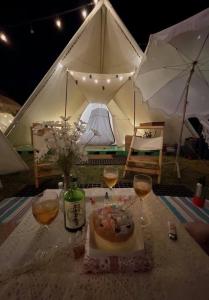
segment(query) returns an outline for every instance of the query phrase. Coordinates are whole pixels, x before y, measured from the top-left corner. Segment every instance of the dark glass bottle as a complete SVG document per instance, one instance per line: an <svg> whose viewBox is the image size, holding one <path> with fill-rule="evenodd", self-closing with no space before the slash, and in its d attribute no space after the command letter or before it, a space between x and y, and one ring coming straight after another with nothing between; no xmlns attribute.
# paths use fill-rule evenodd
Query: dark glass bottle
<svg viewBox="0 0 209 300"><path fill-rule="evenodd" d="M77 186L77 180L76 178L72 178L71 185L69 189L64 193L64 221L66 230L70 231L71 232L75 232L82 229L85 224L85 192Z"/></svg>

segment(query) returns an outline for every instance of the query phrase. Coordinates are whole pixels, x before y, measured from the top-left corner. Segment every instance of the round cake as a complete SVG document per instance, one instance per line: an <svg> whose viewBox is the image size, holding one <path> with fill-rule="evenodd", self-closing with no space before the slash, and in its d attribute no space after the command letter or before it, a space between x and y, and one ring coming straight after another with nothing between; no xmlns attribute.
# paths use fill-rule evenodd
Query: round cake
<svg viewBox="0 0 209 300"><path fill-rule="evenodd" d="M133 247L134 239L134 223L131 214L126 210L119 206L113 205L109 205L94 211L92 219L93 223L94 233L95 240L97 247L103 250L116 251L123 251L131 249Z"/></svg>

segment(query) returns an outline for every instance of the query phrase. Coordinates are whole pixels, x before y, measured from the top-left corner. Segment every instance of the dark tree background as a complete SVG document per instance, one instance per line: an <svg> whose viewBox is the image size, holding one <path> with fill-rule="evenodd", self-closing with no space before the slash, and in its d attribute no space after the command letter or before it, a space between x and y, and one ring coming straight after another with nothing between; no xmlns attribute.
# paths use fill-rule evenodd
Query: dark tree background
<svg viewBox="0 0 209 300"><path fill-rule="evenodd" d="M57 30L54 24L54 18L39 22L31 23L31 20L51 15L57 15L61 12L72 9L81 5L89 4L91 1L84 0L52 1L48 0L36 1L14 1L8 0L0 4L0 31L5 31L8 35L10 39L10 45L5 45L0 42L0 92L6 94L13 98L21 104L25 102L27 98L33 90L82 23L83 21L79 10L72 13L67 14L62 17L64 27L62 31ZM154 33L181 21L201 11L209 6L209 0L160 1L140 1L110 0L113 6L143 51L146 47L150 33ZM35 34L30 34L31 24ZM89 12L93 6L87 8Z"/></svg>

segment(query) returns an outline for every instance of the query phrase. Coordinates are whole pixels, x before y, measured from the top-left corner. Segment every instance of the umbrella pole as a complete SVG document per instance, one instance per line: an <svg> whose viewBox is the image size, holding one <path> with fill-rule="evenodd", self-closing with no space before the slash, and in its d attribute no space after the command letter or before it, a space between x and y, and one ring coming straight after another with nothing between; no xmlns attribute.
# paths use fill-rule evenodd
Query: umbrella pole
<svg viewBox="0 0 209 300"><path fill-rule="evenodd" d="M195 66L197 63L197 61L194 61L192 65L192 67L186 84L186 88L184 102L183 112L182 121L179 138L177 150L176 154L176 158L175 162L177 170L177 176L180 180L181 176L179 164L179 159L181 147L182 137L183 133L183 129L185 121L185 118L187 106L188 100L187 102L188 97L189 87L193 73L194 73Z"/></svg>

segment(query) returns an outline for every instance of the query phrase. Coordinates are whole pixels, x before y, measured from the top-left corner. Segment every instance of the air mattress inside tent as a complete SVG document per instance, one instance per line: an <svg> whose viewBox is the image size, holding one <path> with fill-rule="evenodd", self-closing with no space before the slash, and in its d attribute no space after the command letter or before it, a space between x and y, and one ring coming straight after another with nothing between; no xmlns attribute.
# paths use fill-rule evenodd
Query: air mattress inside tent
<svg viewBox="0 0 209 300"><path fill-rule="evenodd" d="M81 136L80 143L84 145L110 145L114 144L115 140L110 121L109 113L106 109L102 108L97 108L93 110L92 109L86 129L85 133ZM98 135L93 133L94 129Z"/></svg>

